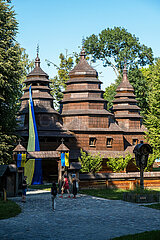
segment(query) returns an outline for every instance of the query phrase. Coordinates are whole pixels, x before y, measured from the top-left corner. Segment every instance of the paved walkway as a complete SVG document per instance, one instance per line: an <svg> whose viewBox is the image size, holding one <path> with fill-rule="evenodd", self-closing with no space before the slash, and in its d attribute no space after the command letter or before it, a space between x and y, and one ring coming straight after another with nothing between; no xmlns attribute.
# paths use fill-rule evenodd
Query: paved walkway
<svg viewBox="0 0 160 240"><path fill-rule="evenodd" d="M0 239L3 240L42 240L46 239L61 240L106 240L114 237L141 232L160 229L160 211L158 210L148 208L132 203L125 202L118 200L109 200L83 195L78 195L77 199L70 199L66 197L62 199L57 197L56 211L53 213L51 206L51 194L40 191L36 194L33 194L33 192L29 192L26 203L21 203L21 198L13 198L22 208L22 213L17 216L16 217L4 220L0 220Z"/></svg>

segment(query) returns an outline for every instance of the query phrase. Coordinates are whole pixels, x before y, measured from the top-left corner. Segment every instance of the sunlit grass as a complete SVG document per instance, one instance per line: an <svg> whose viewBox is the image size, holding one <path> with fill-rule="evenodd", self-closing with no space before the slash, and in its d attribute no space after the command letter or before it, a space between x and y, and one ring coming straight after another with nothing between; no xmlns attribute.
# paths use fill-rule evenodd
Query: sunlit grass
<svg viewBox="0 0 160 240"><path fill-rule="evenodd" d="M50 191L51 189L52 184L45 184L41 185L31 185L27 187L30 189L43 190Z"/></svg>
<svg viewBox="0 0 160 240"><path fill-rule="evenodd" d="M127 192L127 190L119 189L83 189L85 190L80 190L80 193L89 195L93 196L100 197L113 200L122 200L123 198L123 193L126 192Z"/></svg>

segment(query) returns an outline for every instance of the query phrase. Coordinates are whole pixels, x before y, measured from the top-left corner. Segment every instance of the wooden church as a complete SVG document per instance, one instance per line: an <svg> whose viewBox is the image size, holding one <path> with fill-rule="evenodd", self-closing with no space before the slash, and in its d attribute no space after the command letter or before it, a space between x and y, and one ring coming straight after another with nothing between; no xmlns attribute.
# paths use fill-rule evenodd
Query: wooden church
<svg viewBox="0 0 160 240"><path fill-rule="evenodd" d="M43 178L48 179L53 176L58 176L58 167L57 163L58 159L56 152L63 138L65 146L70 150L69 160L73 170L76 168L80 154L80 149L89 153L94 154L99 152L104 157L103 167L101 171L105 172L109 171L106 165L106 159L109 157L115 157L121 155L125 156L128 153L132 153L135 145L144 139L146 129L142 124L142 118L140 115L140 109L137 105L137 100L135 99L134 90L127 77L127 72L126 67L123 71L123 78L116 91L115 99L113 102L113 107L112 112L107 111L107 102L103 97L103 91L101 87L102 82L98 78L98 72L89 65L85 58L85 52L83 49L80 54L80 61L69 74L70 78L66 84L66 88L63 99L60 103L61 112L59 113L54 109L53 100L51 93L49 76L41 69L38 54L35 60L35 68L28 74L27 78L24 82L25 86L24 90L24 94L21 99L21 106L18 119L20 123L17 132L22 137L24 146L27 147L29 128L29 87L31 84L32 90L32 95L39 140L41 151L55 151L52 157L48 159L43 156L42 163ZM131 163L128 167L127 171L135 171L135 166Z"/></svg>

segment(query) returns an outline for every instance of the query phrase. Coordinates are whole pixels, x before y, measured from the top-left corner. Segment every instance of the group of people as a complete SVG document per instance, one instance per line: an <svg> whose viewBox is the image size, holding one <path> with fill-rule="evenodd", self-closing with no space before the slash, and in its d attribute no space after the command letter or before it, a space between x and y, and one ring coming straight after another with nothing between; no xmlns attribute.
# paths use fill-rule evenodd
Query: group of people
<svg viewBox="0 0 160 240"><path fill-rule="evenodd" d="M68 193L68 197L70 198L70 191L69 182L67 176L68 175L64 175L63 179L63 183L61 189L61 196L59 197L63 198L63 195L65 191ZM72 190L73 198L77 198L76 197L78 189L78 180L76 179L76 175L74 174L72 174ZM53 182L52 185L51 189L52 201L52 207L54 211L55 209L55 200L57 193L57 187L55 182ZM25 175L22 183L22 202L26 202L27 183L27 178Z"/></svg>
<svg viewBox="0 0 160 240"><path fill-rule="evenodd" d="M67 176L68 175L64 175L63 183L62 186L61 190L61 194L60 198L63 198L63 195L65 191L68 193L68 197L70 198L70 191L69 182ZM76 176L74 173L72 176L72 190L73 198L76 198L78 187L78 182L76 178ZM57 187L55 182L53 182L52 185L51 189L52 201L52 207L54 211L55 209L55 200L57 193Z"/></svg>

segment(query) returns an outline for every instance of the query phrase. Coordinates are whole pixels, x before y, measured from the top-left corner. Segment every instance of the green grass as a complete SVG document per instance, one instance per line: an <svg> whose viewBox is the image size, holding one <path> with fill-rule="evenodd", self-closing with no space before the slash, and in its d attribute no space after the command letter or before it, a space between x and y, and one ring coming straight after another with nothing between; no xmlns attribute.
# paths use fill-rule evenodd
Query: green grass
<svg viewBox="0 0 160 240"><path fill-rule="evenodd" d="M81 192L79 193L90 195L92 196L104 198L114 200L123 200L123 193L126 192L133 192L138 194L142 192L141 191L138 189L133 190L135 191L120 189L84 189L79 191ZM149 193L147 194L154 193L160 191L160 189L156 189L156 191L148 189L145 189L143 192L144 193ZM152 205L144 205L147 207L151 207L156 209L160 209L160 204L154 204Z"/></svg>
<svg viewBox="0 0 160 240"><path fill-rule="evenodd" d="M146 207L155 209L160 210L160 203L156 203L158 204L145 205L142 205Z"/></svg>
<svg viewBox="0 0 160 240"><path fill-rule="evenodd" d="M128 235L120 237L114 238L111 240L156 240L160 239L160 230L156 230L158 231L150 231L136 234L132 235Z"/></svg>
<svg viewBox="0 0 160 240"><path fill-rule="evenodd" d="M114 200L122 200L123 198L123 192L125 192L128 190L118 189L83 189L85 190L80 190L80 193L89 195L103 198Z"/></svg>
<svg viewBox="0 0 160 240"><path fill-rule="evenodd" d="M52 184L43 185L45 184L41 185L32 185L28 186L29 189L33 189L46 190L50 190L50 189L52 185Z"/></svg>
<svg viewBox="0 0 160 240"><path fill-rule="evenodd" d="M9 200L5 201L4 202L1 198L0 201L0 219L6 219L12 217L14 217L20 213L21 213L21 208L14 202Z"/></svg>

